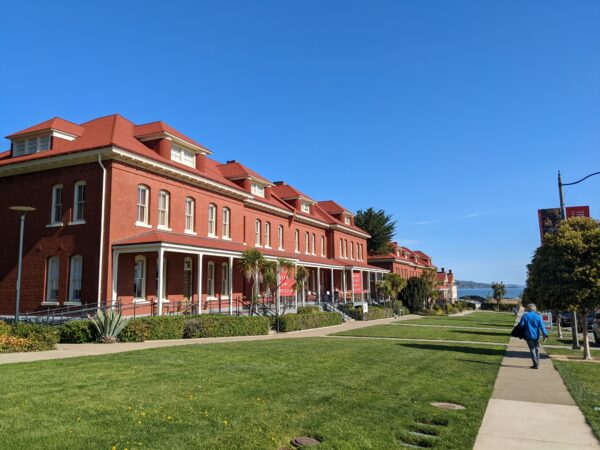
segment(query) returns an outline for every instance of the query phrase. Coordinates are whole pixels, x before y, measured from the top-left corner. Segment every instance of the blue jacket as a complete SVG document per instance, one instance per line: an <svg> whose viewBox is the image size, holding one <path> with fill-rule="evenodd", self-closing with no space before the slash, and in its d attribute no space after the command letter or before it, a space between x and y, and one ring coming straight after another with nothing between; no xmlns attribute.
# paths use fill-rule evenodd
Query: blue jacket
<svg viewBox="0 0 600 450"><path fill-rule="evenodd" d="M526 340L531 341L537 341L540 339L539 330L541 329L543 336L547 338L548 336L543 323L540 315L536 312L531 311L524 314L521 319L519 325L523 328Z"/></svg>

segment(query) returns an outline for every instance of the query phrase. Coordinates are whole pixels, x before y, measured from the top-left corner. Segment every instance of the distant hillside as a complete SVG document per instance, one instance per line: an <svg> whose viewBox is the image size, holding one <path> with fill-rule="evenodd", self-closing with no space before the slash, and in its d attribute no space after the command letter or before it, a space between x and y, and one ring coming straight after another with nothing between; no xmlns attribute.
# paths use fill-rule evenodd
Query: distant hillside
<svg viewBox="0 0 600 450"><path fill-rule="evenodd" d="M472 281L457 280L457 287L465 289L487 289L491 288L491 283L484 283ZM522 288L525 286L514 284L506 284L505 286L508 288Z"/></svg>

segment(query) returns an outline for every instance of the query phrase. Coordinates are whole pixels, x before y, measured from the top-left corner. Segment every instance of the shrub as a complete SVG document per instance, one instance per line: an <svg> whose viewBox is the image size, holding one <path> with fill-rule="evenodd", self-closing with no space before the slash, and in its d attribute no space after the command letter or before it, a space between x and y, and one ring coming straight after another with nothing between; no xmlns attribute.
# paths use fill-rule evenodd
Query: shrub
<svg viewBox="0 0 600 450"><path fill-rule="evenodd" d="M31 351L34 346L33 342L29 339L14 336L5 334L0 334L0 353L20 352L24 352Z"/></svg>
<svg viewBox="0 0 600 450"><path fill-rule="evenodd" d="M363 316L362 307L355 307L351 304L341 304L343 305L339 305L339 307L342 311L350 317L356 320L363 320Z"/></svg>
<svg viewBox="0 0 600 450"><path fill-rule="evenodd" d="M90 320L84 319L86 320L75 320L67 322L59 326L58 329L61 343L87 343L95 341L97 338L96 330Z"/></svg>
<svg viewBox="0 0 600 450"><path fill-rule="evenodd" d="M390 308L386 308L373 306L369 306L367 314L362 313L362 307L360 308L362 316L362 320L375 320L379 319L390 318L394 316L394 311Z"/></svg>
<svg viewBox="0 0 600 450"><path fill-rule="evenodd" d="M263 316L234 316L212 315L200 315L185 321L184 332L184 338L191 338L217 337L236 336L264 335L268 334L271 323L271 318Z"/></svg>
<svg viewBox="0 0 600 450"><path fill-rule="evenodd" d="M106 312L99 309L94 317L90 317L90 320L94 327L101 342L106 343L112 343L116 342L118 336L126 324L126 320L122 317L121 313L112 309L108 309Z"/></svg>
<svg viewBox="0 0 600 450"><path fill-rule="evenodd" d="M0 321L0 336L5 335L9 335L11 332L11 326L5 322L1 320Z"/></svg>
<svg viewBox="0 0 600 450"><path fill-rule="evenodd" d="M280 330L286 332L337 325L341 324L343 320L341 314L334 312L319 312L321 313L303 314L291 314L285 315L280 318Z"/></svg>
<svg viewBox="0 0 600 450"><path fill-rule="evenodd" d="M180 339L184 337L184 330L185 316L149 316L130 319L119 336L120 340L126 342L141 342L147 340L157 340Z"/></svg>
<svg viewBox="0 0 600 450"><path fill-rule="evenodd" d="M11 335L20 338L24 338L32 342L27 351L39 351L52 350L59 341L59 333L57 327L19 322L12 325L11 330Z"/></svg>
<svg viewBox="0 0 600 450"><path fill-rule="evenodd" d="M119 335L118 339L123 342L143 342L147 339L148 335L148 327L145 322L138 319L129 319L123 329Z"/></svg>
<svg viewBox="0 0 600 450"><path fill-rule="evenodd" d="M321 312L321 309L317 306L299 306L297 309L297 314L309 314Z"/></svg>

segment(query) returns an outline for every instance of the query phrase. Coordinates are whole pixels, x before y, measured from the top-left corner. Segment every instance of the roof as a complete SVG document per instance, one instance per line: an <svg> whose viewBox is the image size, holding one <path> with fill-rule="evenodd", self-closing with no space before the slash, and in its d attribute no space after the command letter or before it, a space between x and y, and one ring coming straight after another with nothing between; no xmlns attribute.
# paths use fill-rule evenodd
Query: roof
<svg viewBox="0 0 600 450"><path fill-rule="evenodd" d="M326 201L322 201L318 202L319 206L328 213L334 215L339 215L345 213L349 213L349 211L344 208L333 200L324 200Z"/></svg>
<svg viewBox="0 0 600 450"><path fill-rule="evenodd" d="M231 180L240 179L255 178L260 180L271 185L272 183L264 177L240 163L236 161L232 161L225 164L220 164L218 167L223 176Z"/></svg>
<svg viewBox="0 0 600 450"><path fill-rule="evenodd" d="M134 137L140 137L157 133L167 133L172 135L182 140L192 144L201 148L209 152L203 145L188 137L162 121L157 121L149 123L140 125L134 125Z"/></svg>
<svg viewBox="0 0 600 450"><path fill-rule="evenodd" d="M300 198L301 197L309 200L313 200L311 198L290 185L285 183L275 184L272 188L272 192L284 200Z"/></svg>
<svg viewBox="0 0 600 450"><path fill-rule="evenodd" d="M46 130L54 130L59 131L76 136L80 136L84 133L84 128L71 122L65 120L57 117L45 121L5 137L8 139L13 139L20 135Z"/></svg>

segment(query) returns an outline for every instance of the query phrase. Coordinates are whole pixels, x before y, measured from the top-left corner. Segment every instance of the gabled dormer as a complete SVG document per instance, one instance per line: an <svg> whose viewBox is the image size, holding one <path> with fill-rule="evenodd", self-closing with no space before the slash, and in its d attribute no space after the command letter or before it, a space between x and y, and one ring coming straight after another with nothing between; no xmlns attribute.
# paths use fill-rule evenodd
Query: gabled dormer
<svg viewBox="0 0 600 450"><path fill-rule="evenodd" d="M258 197L270 199L270 190L273 184L263 177L235 160L231 160L224 164L217 166L224 177L233 182L249 193Z"/></svg>
<svg viewBox="0 0 600 450"><path fill-rule="evenodd" d="M11 141L11 157L17 157L36 153L51 150L55 139L62 139L67 141L71 141L82 135L84 131L83 127L56 117L5 137Z"/></svg>
<svg viewBox="0 0 600 450"><path fill-rule="evenodd" d="M205 156L212 153L203 146L161 121L140 125L134 126L134 136L140 141L150 148L154 150L163 157L172 161L203 171L205 170Z"/></svg>
<svg viewBox="0 0 600 450"><path fill-rule="evenodd" d="M312 215L314 206L317 202L291 186L282 181L275 181L273 188L273 192L284 201L297 210L305 214Z"/></svg>
<svg viewBox="0 0 600 450"><path fill-rule="evenodd" d="M352 226L354 225L354 215L349 211L344 208L334 201L330 200L319 202L319 205L329 214L341 222L345 225Z"/></svg>

